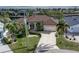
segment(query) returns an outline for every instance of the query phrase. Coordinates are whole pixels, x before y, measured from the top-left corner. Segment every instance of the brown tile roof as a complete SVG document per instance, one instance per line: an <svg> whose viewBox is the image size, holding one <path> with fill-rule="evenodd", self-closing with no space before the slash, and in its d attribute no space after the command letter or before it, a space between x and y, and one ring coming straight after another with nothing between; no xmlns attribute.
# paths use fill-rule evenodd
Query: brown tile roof
<svg viewBox="0 0 79 59"><path fill-rule="evenodd" d="M31 16L28 18L30 22L35 21L42 21L44 25L56 25L56 24L49 16L43 15L34 15L32 16Z"/></svg>
<svg viewBox="0 0 79 59"><path fill-rule="evenodd" d="M30 16L28 19L29 23L30 22L42 21L44 25L56 25L56 21L55 23L49 16L43 15L32 15L34 16ZM23 24L24 22L24 18L20 18L16 20L18 22ZM54 19L54 18L53 17L53 19Z"/></svg>
<svg viewBox="0 0 79 59"><path fill-rule="evenodd" d="M14 21L18 22L20 22L18 23L24 24L24 18L19 18Z"/></svg>

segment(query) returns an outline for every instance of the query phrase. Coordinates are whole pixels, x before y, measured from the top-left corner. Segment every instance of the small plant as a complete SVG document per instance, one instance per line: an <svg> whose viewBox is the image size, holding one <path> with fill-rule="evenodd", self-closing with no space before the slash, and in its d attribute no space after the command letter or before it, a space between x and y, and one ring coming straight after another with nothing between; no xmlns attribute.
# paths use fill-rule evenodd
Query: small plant
<svg viewBox="0 0 79 59"><path fill-rule="evenodd" d="M75 38L72 40L77 40Z"/></svg>
<svg viewBox="0 0 79 59"><path fill-rule="evenodd" d="M6 44L11 44L12 43L12 39L10 38L8 38L4 37L3 39Z"/></svg>
<svg viewBox="0 0 79 59"><path fill-rule="evenodd" d="M70 39L71 41L71 38Z"/></svg>
<svg viewBox="0 0 79 59"><path fill-rule="evenodd" d="M65 37L68 39L68 38L67 34Z"/></svg>
<svg viewBox="0 0 79 59"><path fill-rule="evenodd" d="M58 37L58 34L56 32L55 37Z"/></svg>

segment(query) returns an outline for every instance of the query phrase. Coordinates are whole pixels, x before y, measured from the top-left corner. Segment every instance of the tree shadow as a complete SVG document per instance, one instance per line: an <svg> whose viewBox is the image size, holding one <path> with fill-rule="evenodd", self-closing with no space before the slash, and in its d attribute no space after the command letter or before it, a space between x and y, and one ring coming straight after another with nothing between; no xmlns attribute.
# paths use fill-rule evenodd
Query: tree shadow
<svg viewBox="0 0 79 59"><path fill-rule="evenodd" d="M49 48L51 48L55 45L48 45L50 44L43 45L45 44L40 44L39 47L37 47L36 51L39 52L45 52L49 50Z"/></svg>

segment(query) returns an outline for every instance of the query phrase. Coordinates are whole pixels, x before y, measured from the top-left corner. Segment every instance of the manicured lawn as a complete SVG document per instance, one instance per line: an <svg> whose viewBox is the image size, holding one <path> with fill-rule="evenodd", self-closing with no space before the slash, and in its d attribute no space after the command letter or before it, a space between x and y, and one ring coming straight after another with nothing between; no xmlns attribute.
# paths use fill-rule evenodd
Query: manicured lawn
<svg viewBox="0 0 79 59"><path fill-rule="evenodd" d="M13 52L18 53L30 53L34 52L35 49L38 43L40 38L38 37L31 37L27 38L30 39L28 41L28 45L29 45L27 49L25 46L26 43L27 45L26 38L24 37L22 38L17 38L17 42L12 44L9 44L9 46L12 50Z"/></svg>
<svg viewBox="0 0 79 59"><path fill-rule="evenodd" d="M57 37L57 46L62 49L67 49L72 50L79 51L79 43L76 43L65 40L66 39L62 36L58 36L60 37Z"/></svg>

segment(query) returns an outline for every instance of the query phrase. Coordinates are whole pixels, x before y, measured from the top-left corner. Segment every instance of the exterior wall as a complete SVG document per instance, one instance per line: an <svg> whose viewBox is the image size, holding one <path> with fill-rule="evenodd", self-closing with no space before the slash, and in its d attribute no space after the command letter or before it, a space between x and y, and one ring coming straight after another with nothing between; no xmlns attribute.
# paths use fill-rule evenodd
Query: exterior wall
<svg viewBox="0 0 79 59"><path fill-rule="evenodd" d="M56 31L56 26L54 25L44 25L44 30L47 31Z"/></svg>
<svg viewBox="0 0 79 59"><path fill-rule="evenodd" d="M0 32L0 41L3 37L3 32Z"/></svg>
<svg viewBox="0 0 79 59"><path fill-rule="evenodd" d="M75 33L79 33L79 24L71 26L70 27L68 30L70 32Z"/></svg>
<svg viewBox="0 0 79 59"><path fill-rule="evenodd" d="M45 25L43 26L45 31L56 31L56 25ZM31 29L32 30L37 30L36 27L36 22L33 23L34 25L34 29ZM29 23L29 29L31 28L30 25L31 23Z"/></svg>
<svg viewBox="0 0 79 59"><path fill-rule="evenodd" d="M36 22L32 23L30 23L28 24L29 30L31 30L29 29L33 30L36 30ZM31 26L29 25L33 24L34 28L32 29L31 28Z"/></svg>
<svg viewBox="0 0 79 59"><path fill-rule="evenodd" d="M0 41L3 37L4 29L4 24L0 22Z"/></svg>

